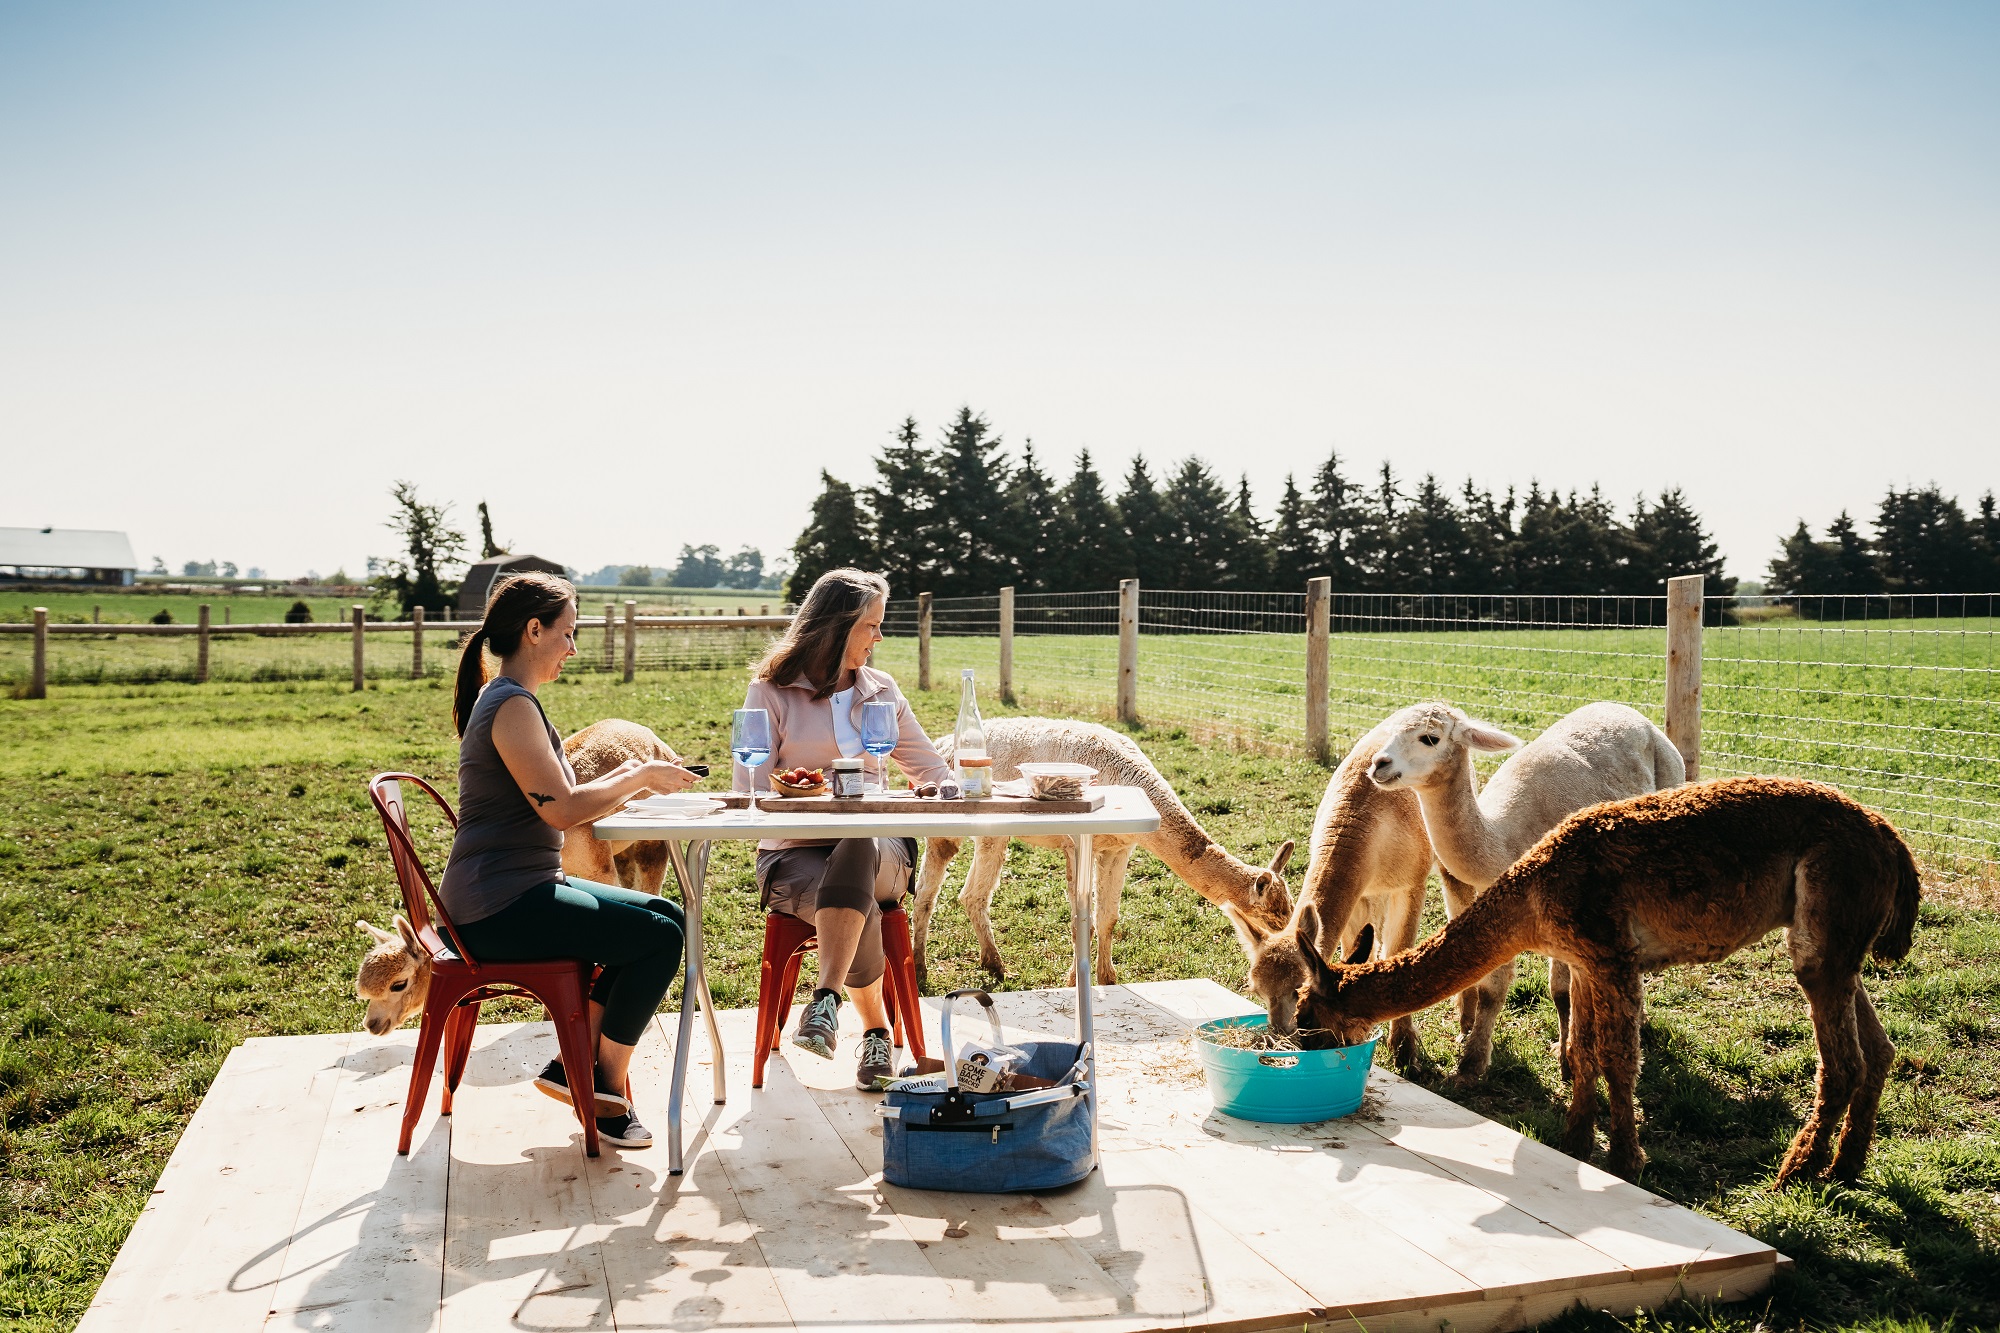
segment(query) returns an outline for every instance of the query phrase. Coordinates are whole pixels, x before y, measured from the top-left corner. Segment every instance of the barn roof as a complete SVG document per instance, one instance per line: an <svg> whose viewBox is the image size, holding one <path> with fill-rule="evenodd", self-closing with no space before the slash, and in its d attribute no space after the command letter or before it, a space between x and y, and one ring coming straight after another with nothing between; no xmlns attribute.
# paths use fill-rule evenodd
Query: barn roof
<svg viewBox="0 0 2000 1333"><path fill-rule="evenodd" d="M137 569L138 563L128 536L122 531L0 527L0 565L54 568Z"/></svg>

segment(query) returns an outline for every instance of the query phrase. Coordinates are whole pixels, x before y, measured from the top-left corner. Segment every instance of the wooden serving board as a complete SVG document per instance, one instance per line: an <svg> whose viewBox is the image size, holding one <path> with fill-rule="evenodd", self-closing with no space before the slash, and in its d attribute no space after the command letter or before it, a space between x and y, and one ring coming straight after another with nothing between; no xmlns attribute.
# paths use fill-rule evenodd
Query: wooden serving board
<svg viewBox="0 0 2000 1333"><path fill-rule="evenodd" d="M951 800L880 795L857 798L760 796L759 809L780 814L790 808L872 815L921 813L930 814L1087 814L1100 810L1106 802L1104 792L1087 790L1081 798L1072 800L1042 800L1005 796Z"/></svg>

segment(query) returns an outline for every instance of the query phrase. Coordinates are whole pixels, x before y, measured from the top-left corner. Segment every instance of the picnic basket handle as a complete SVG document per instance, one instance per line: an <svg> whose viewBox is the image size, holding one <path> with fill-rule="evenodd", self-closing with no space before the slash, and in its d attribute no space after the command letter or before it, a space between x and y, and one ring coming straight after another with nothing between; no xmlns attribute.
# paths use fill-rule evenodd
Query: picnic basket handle
<svg viewBox="0 0 2000 1333"><path fill-rule="evenodd" d="M979 988L962 988L948 992L942 997L941 1030L948 1086L953 1092L958 1090L956 1069L957 1065L951 1034L951 1017L955 1002L961 996L974 996L986 1011L995 1045L1004 1045L1004 1034L992 997L986 990Z"/></svg>

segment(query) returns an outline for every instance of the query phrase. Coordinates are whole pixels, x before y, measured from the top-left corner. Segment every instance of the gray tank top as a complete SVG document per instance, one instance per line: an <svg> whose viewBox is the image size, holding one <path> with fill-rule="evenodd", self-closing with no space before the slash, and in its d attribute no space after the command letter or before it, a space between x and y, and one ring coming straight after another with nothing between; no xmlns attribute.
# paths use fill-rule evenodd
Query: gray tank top
<svg viewBox="0 0 2000 1333"><path fill-rule="evenodd" d="M507 677L495 677L481 690L461 740L459 779L460 821L438 893L454 923L472 923L500 912L531 889L562 878L561 857L563 833L542 821L494 746L490 730L500 705L518 695L540 704L533 693ZM576 775L563 754L560 735L541 715L551 746L572 784Z"/></svg>

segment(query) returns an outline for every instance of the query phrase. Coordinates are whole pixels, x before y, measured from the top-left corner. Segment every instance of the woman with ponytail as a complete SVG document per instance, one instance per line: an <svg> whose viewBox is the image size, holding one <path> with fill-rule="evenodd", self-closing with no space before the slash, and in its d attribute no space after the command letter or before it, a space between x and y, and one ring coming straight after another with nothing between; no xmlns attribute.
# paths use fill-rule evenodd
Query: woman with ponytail
<svg viewBox="0 0 2000 1333"><path fill-rule="evenodd" d="M537 572L512 576L491 594L482 624L461 653L452 715L461 740L459 784L460 822L438 894L473 954L496 961L565 957L587 959L603 968L591 996L590 1021L597 1062L593 1095L600 1138L622 1147L649 1147L652 1136L632 1112L628 1073L634 1048L679 970L685 923L680 907L655 896L564 876L561 867L562 831L606 816L637 795L683 791L698 779L672 762L631 760L589 783L579 783L535 695L575 652L575 590L566 580ZM558 1058L535 1081L542 1090L566 1102L573 1096ZM485 653L498 658L499 674L486 678Z"/></svg>

